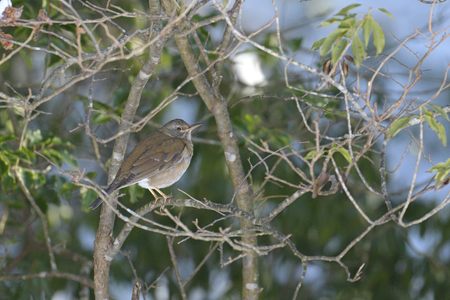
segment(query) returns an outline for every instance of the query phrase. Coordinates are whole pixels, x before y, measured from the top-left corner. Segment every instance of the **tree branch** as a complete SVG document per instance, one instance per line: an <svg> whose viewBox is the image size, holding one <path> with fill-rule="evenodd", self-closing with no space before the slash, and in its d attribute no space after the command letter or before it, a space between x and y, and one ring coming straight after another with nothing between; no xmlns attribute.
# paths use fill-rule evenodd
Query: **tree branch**
<svg viewBox="0 0 450 300"><path fill-rule="evenodd" d="M114 211L108 205L102 205L99 224L95 241L94 256L94 275L95 293L96 299L107 299L109 296L109 273L112 257L108 255L112 246L111 241L111 237L114 225L115 217ZM159 62L161 53L165 40L163 38L149 46L149 56L146 62L141 69L135 79L132 86L121 118L121 122L119 126L119 131L125 131L133 121L137 109L139 105L142 92L152 73ZM112 182L120 166L126 151L129 133L127 133L118 137L113 148L111 167L108 176L108 183ZM150 12L153 14L159 12L159 1L150 2ZM162 26L158 21L154 25L154 35L158 35L161 30ZM117 199L117 192L110 196L112 200ZM111 201L111 205L116 206L116 201Z"/></svg>
<svg viewBox="0 0 450 300"><path fill-rule="evenodd" d="M253 193L251 187L245 178L245 173L243 167L236 136L233 131L226 101L220 94L216 87L209 82L205 75L199 75L202 71L197 63L197 59L190 45L187 37L183 34L179 34L175 36L175 41L180 53L181 57L189 75L193 78L192 81L202 99L215 118L219 137L224 149L224 153L227 165L235 191L237 206L242 210L246 212L252 213L253 209ZM242 271L243 279L242 295L243 299L257 299L259 293L257 256L250 251L243 259L243 267ZM257 242L256 237L250 233L252 226L251 222L245 219L241 219L241 225L244 235L242 239L242 243L248 245L256 246ZM166 12L169 15L174 9L170 0L164 0L163 5Z"/></svg>

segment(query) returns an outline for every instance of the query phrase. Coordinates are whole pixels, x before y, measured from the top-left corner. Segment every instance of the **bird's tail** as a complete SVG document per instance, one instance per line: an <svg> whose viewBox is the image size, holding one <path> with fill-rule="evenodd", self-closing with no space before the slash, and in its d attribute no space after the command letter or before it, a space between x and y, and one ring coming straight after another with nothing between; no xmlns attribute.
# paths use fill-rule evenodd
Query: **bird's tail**
<svg viewBox="0 0 450 300"><path fill-rule="evenodd" d="M94 210L102 204L102 201L100 197L97 198L97 199L92 202L89 206L90 209L93 210Z"/></svg>
<svg viewBox="0 0 450 300"><path fill-rule="evenodd" d="M102 203L102 200L99 196L97 199L92 202L89 206L90 209L93 210L94 210L99 207ZM106 190L105 188L105 193L109 195L111 191L111 184Z"/></svg>

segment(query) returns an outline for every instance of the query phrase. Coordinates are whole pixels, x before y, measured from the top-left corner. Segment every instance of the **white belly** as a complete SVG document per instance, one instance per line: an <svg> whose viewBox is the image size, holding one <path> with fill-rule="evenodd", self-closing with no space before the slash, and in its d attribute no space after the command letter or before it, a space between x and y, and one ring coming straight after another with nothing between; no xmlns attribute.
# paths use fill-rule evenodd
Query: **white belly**
<svg viewBox="0 0 450 300"><path fill-rule="evenodd" d="M190 163L190 157L185 159L176 166L171 170L165 170L165 171L142 180L138 182L138 185L146 189L163 188L170 186L179 180L183 175L187 169Z"/></svg>

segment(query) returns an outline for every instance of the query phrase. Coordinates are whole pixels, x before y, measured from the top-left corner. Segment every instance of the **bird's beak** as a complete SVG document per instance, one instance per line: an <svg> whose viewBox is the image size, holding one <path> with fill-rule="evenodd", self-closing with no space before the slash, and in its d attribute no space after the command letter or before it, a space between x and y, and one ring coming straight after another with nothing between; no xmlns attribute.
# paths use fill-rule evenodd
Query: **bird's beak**
<svg viewBox="0 0 450 300"><path fill-rule="evenodd" d="M201 126L205 125L202 123L194 123L196 124L192 124L189 128L188 131L192 132L193 131Z"/></svg>

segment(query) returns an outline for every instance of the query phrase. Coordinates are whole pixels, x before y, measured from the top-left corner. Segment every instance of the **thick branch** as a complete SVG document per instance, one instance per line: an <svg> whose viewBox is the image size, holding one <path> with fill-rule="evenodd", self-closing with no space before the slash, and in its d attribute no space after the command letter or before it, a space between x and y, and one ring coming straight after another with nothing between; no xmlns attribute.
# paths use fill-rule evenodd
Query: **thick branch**
<svg viewBox="0 0 450 300"><path fill-rule="evenodd" d="M112 209L106 205L103 205L96 237L94 253L94 275L95 293L96 299L107 299L109 296L109 271L112 258L108 254L111 248L111 237L114 225L115 215ZM159 61L163 45L165 40L161 39L150 46L148 59L141 69L134 81L129 94L124 110L119 127L119 131L125 131L133 121L137 109L139 105L142 92L147 82ZM127 133L117 138L113 149L111 166L108 176L108 183L113 180L125 155L129 134ZM158 1L150 2L155 7L150 7L151 12L158 11ZM157 35L161 29L161 25L158 23L154 25L154 34ZM117 201L111 201L111 204L115 207ZM117 199L117 193L111 196Z"/></svg>
<svg viewBox="0 0 450 300"><path fill-rule="evenodd" d="M198 64L197 58L192 49L186 36L182 34L175 36L175 41L180 53L182 59L195 87L205 104L214 116L217 125L219 138L223 146L227 165L235 191L237 206L242 210L251 213L253 208L252 190L246 179L241 159L237 140L233 130L226 102L215 87L211 84L202 72ZM254 253L250 252L243 258L243 299L257 299L259 290L257 258ZM241 224L243 232L248 232L243 237L243 243L249 245L257 245L256 237L249 232L253 225L247 220L241 218ZM173 10L171 1L167 0L163 4L167 14L170 14Z"/></svg>

